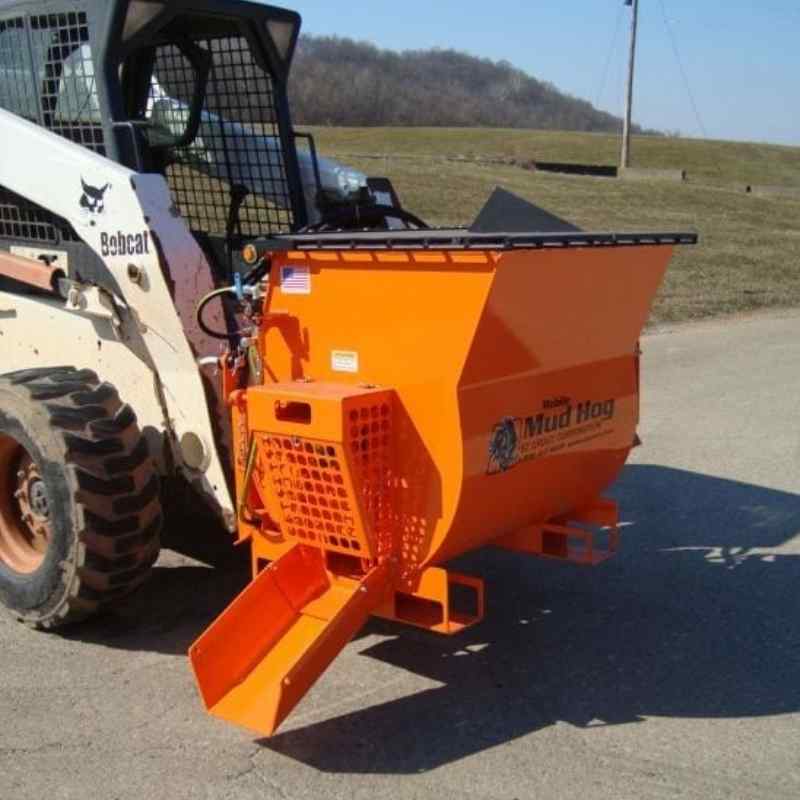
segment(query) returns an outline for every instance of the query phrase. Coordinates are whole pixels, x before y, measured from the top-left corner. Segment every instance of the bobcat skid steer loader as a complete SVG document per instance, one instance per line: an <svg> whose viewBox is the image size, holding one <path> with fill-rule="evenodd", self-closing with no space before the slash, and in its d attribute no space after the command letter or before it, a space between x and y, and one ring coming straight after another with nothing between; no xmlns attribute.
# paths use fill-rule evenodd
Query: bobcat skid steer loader
<svg viewBox="0 0 800 800"><path fill-rule="evenodd" d="M252 2L205 0L150 1L126 0L1 0L0 5L0 413L0 601L20 619L46 629L70 623L123 596L144 580L158 554L162 496L188 486L190 498L209 506L231 530L235 527L228 417L215 376L223 343L232 341L238 357L247 357L248 347L237 335L236 302L209 309L205 333L194 316L199 299L253 269L240 255L250 238L292 232L360 202L376 206L363 175L316 156L312 140L298 150L288 111L286 82L300 23L297 14Z"/></svg>

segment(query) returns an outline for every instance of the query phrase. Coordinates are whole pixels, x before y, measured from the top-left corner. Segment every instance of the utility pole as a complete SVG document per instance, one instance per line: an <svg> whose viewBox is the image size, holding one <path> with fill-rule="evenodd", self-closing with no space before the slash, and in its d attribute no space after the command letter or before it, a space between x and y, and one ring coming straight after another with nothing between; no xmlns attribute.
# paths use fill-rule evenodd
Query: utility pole
<svg viewBox="0 0 800 800"><path fill-rule="evenodd" d="M625 0L625 4L632 7L632 22L627 94L623 133L620 167L624 170L630 166L630 138L631 132L635 66L638 23L638 10L639 0Z"/></svg>

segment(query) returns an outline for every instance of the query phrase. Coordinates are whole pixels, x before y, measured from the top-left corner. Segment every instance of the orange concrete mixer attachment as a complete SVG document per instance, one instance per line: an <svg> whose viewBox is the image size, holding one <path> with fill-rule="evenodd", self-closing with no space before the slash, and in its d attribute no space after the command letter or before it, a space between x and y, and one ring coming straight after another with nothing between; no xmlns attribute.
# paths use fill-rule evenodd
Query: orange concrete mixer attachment
<svg viewBox="0 0 800 800"><path fill-rule="evenodd" d="M484 590L481 580L450 572L440 565L467 551L490 545L551 558L595 564L608 557L617 545L617 508L601 494L618 475L634 445L639 414L638 340L675 244L694 242L692 235L476 234L463 231L419 231L394 233L296 236L272 243L258 330L245 354L225 358L225 386L232 406L240 539L252 547L254 581L191 648L190 655L204 701L213 714L270 736L371 614L452 635L482 619Z"/></svg>

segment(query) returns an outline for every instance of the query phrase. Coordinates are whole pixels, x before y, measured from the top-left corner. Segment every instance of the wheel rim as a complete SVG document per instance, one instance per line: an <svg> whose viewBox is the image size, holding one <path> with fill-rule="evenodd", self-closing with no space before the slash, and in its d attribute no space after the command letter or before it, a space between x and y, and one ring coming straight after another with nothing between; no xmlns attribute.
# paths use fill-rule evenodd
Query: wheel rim
<svg viewBox="0 0 800 800"><path fill-rule="evenodd" d="M46 555L51 538L50 510L46 488L37 466L27 451L12 437L0 434L0 562L13 571L22 574L31 574L40 567Z"/></svg>

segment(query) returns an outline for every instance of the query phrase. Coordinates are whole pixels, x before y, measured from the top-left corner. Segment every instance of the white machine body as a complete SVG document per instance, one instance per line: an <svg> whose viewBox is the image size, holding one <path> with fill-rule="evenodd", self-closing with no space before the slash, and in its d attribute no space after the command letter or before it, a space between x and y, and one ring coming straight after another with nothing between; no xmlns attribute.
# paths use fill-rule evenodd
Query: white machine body
<svg viewBox="0 0 800 800"><path fill-rule="evenodd" d="M206 364L215 353L193 354L164 276L166 270L197 276L199 282L211 274L205 256L173 204L166 181L158 174L139 174L10 113L0 109L0 182L12 191L66 219L106 265L120 292L77 283L66 300L0 291L0 332L4 346L2 371L63 365L92 368L115 385L121 395L134 409L162 467L173 462L188 481L214 500L221 517L232 527L236 515L220 459L197 356ZM81 205L84 184L102 190L102 201Z"/></svg>

